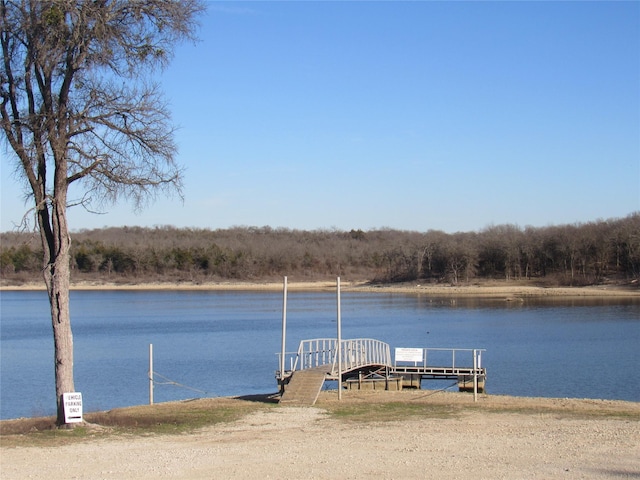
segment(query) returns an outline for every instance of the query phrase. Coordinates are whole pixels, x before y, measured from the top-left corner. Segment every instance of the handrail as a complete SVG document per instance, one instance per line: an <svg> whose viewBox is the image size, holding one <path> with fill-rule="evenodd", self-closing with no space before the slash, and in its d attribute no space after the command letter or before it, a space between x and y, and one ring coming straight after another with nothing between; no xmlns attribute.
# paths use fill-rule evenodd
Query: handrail
<svg viewBox="0 0 640 480"><path fill-rule="evenodd" d="M341 342L341 356L342 374L366 366L383 366L400 370L409 367L433 368L435 366L450 369L472 369L482 373L482 353L486 349L446 348L396 348L394 357L392 361L389 345L376 339L363 338L359 339L346 339ZM276 376L281 379L299 370L305 370L325 366L331 366L330 372L332 376L338 375L337 338L317 338L301 341L297 352L286 352L289 358L290 370L283 372L277 372Z"/></svg>
<svg viewBox="0 0 640 480"><path fill-rule="evenodd" d="M378 365L387 367L391 367L391 358L389 345L376 339L364 338L359 339L352 339L342 340L341 345L341 357L342 373L357 369L364 366L373 365ZM337 357L332 366L332 374L337 376Z"/></svg>
<svg viewBox="0 0 640 480"><path fill-rule="evenodd" d="M300 342L296 359L294 371L297 369L301 370L308 369L330 364L335 361L337 340L334 338L318 338L316 339L304 340Z"/></svg>
<svg viewBox="0 0 640 480"><path fill-rule="evenodd" d="M391 357L389 345L378 340L365 338L366 339L346 339L341 341L341 355L342 373L370 365L391 366ZM337 338L319 338L301 341L298 350L290 359L291 372L331 365L331 375L338 375L337 366ZM278 372L281 379L285 372Z"/></svg>
<svg viewBox="0 0 640 480"><path fill-rule="evenodd" d="M395 351L393 366L398 367L399 361L405 365L410 364L415 367L427 367L436 365L440 367L448 367L447 362L441 362L442 355L438 357L439 360L434 364L433 362L429 363L429 360L441 352L450 352L451 356L451 362L450 367L453 369L473 366L474 369L482 370L482 353L487 349L449 348L407 348L409 349L396 348ZM463 357L462 363L469 361L468 365L461 365L460 357ZM465 352L472 353L467 357L459 354ZM400 350L403 355L400 360L398 358L400 355Z"/></svg>

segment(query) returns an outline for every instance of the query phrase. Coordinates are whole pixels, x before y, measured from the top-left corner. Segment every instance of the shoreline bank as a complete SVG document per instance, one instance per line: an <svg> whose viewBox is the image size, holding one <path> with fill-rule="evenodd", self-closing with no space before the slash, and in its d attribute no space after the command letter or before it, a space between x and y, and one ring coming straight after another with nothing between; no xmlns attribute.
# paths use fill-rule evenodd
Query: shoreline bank
<svg viewBox="0 0 640 480"><path fill-rule="evenodd" d="M463 410L468 409L489 412L517 411L540 414L547 413L586 416L619 416L640 421L640 401L591 398L553 397L536 397L480 393L475 403L471 393L424 389L407 389L400 391L383 390L379 391L344 390L340 401L336 390L324 390L320 392L315 407L292 407L300 409L311 408L332 409L340 406L393 404L397 403L448 406ZM105 411L95 411L84 413L87 420L107 414L152 415L154 411L163 413L171 409L196 409L222 407L249 402L256 404L275 404L282 408L292 408L278 404L278 393L208 397L197 397L189 399L158 402L152 405L144 404L118 407ZM21 423L42 423L45 419L55 423L55 415L45 416L0 419L0 436L11 435L16 426Z"/></svg>
<svg viewBox="0 0 640 480"><path fill-rule="evenodd" d="M386 284L374 285L369 283L342 281L340 291L347 292L394 293L439 296L480 297L491 298L558 297L640 297L640 289L636 287L629 287L614 285L582 287L543 287L535 286L501 284L452 286L448 285L398 284ZM128 284L93 282L78 282L71 285L71 291L82 291L116 290L129 291L253 291L282 291L284 285L279 282L223 282L201 283L157 283L145 282ZM320 292L335 291L337 283L326 281L307 282L288 282L288 291L315 291ZM44 284L36 283L27 283L20 285L1 285L0 291L36 291L45 289Z"/></svg>

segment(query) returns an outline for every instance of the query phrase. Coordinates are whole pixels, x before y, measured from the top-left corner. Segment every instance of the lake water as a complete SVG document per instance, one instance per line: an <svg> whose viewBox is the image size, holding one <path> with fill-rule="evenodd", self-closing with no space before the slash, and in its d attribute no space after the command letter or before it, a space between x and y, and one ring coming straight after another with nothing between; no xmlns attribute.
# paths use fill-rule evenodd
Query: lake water
<svg viewBox="0 0 640 480"><path fill-rule="evenodd" d="M486 348L482 361L488 372L487 393L523 396L595 398L640 401L640 380L636 374L640 359L640 299L554 300L543 302L530 300L520 303L495 300L434 298L422 295L342 292L342 338L375 338L396 347ZM75 390L82 392L85 411L106 410L117 407L148 403L148 366L149 344L154 344L154 372L180 384L155 385L155 402L201 397L269 393L277 391L274 373L278 367L277 354L281 349L282 292L129 291L73 291L70 297L75 348ZM0 419L54 414L53 345L46 292L0 291ZM295 351L300 340L336 336L336 294L289 291L287 311L287 351ZM428 388L447 387L451 383L443 380Z"/></svg>

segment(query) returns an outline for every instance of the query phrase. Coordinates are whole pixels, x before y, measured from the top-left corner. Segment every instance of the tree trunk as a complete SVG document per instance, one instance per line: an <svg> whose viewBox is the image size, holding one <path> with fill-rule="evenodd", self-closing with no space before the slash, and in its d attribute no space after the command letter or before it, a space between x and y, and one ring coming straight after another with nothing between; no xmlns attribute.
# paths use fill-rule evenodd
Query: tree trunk
<svg viewBox="0 0 640 480"><path fill-rule="evenodd" d="M54 352L55 382L57 409L57 425L64 425L65 421L62 398L62 393L75 392L73 369L73 339L71 327L69 301L70 279L70 237L68 233L66 218L66 198L61 198L54 202L51 212L51 224L49 225L49 211L45 209L40 211L41 234L45 258L44 278L49 298L54 341Z"/></svg>

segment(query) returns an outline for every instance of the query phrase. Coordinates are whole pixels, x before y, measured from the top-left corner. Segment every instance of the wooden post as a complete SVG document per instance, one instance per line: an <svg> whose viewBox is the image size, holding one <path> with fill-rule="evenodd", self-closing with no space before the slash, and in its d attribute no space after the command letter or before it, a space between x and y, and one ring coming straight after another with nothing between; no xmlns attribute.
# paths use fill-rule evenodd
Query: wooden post
<svg viewBox="0 0 640 480"><path fill-rule="evenodd" d="M153 397L154 383L153 376L154 378L153 365L153 345L149 343L149 405L153 405L153 401L154 401Z"/></svg>
<svg viewBox="0 0 640 480"><path fill-rule="evenodd" d="M341 355L342 357L341 340L341 304L340 295L341 297L340 288L340 277L337 277L337 345L338 367L338 399L341 400L342 398L342 371L342 362Z"/></svg>
<svg viewBox="0 0 640 480"><path fill-rule="evenodd" d="M285 275L283 285L283 302L282 325L282 343L281 348L280 371L281 391L284 391L284 382L283 382L285 370L286 341L286 322L287 294L287 277Z"/></svg>

